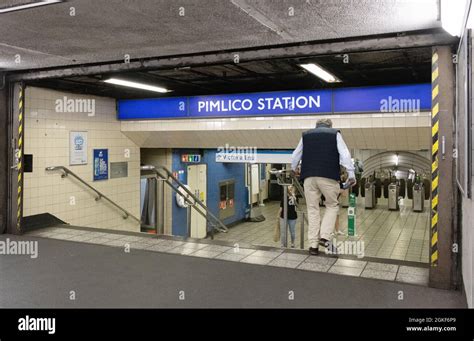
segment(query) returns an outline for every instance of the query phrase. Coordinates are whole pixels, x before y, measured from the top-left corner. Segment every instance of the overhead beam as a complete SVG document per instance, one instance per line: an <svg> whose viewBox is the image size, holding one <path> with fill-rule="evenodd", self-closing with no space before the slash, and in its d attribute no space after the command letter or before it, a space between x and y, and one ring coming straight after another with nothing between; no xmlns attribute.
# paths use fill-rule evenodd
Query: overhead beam
<svg viewBox="0 0 474 341"><path fill-rule="evenodd" d="M150 58L132 61L128 63L120 62L115 62L43 69L24 72L12 72L8 76L11 81L44 79L102 74L148 70L168 69L182 67L225 64L234 61L238 56L239 62L274 59L301 57L370 51L378 51L409 48L425 47L437 45L454 45L458 40L440 29L410 32L401 34L390 34L359 37L348 39L317 41L294 44L281 45L211 52L199 54L195 54Z"/></svg>
<svg viewBox="0 0 474 341"><path fill-rule="evenodd" d="M178 79L168 76L159 75L155 73L140 72L139 74L154 80L161 80L172 83L184 85L190 87L202 89L207 90L212 90L212 88L202 85L196 83L192 81L187 81Z"/></svg>

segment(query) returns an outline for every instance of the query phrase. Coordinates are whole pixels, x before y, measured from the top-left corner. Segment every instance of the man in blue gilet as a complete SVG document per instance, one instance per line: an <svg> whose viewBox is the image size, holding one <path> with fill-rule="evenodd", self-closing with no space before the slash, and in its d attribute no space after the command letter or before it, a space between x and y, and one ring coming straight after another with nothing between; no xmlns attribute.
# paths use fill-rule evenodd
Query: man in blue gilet
<svg viewBox="0 0 474 341"><path fill-rule="evenodd" d="M301 159L301 170L300 177L304 182L304 188L308 213L308 229L309 251L311 255L317 255L319 251L319 244L334 253L335 251L330 239L334 230L339 208L338 195L340 191L340 165L346 168L348 175L348 183L355 185L354 168L350 153L339 130L332 128L332 121L328 119L321 119L317 121L316 128L305 132L304 133L292 155L292 170L296 172L298 165ZM321 194L324 195L326 211L321 222L319 205Z"/></svg>

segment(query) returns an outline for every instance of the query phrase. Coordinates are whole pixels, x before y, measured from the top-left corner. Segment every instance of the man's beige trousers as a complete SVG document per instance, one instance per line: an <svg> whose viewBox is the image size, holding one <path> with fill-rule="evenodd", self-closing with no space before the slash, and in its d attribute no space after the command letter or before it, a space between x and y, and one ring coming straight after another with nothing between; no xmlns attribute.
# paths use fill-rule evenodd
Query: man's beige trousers
<svg viewBox="0 0 474 341"><path fill-rule="evenodd" d="M338 195L340 191L340 186L338 181L332 179L320 177L309 177L304 180L304 188L308 213L308 238L310 247L317 248L320 238L330 240L331 234L335 228L335 224L339 209ZM319 202L322 194L325 196L325 204L326 210L322 222L321 222Z"/></svg>

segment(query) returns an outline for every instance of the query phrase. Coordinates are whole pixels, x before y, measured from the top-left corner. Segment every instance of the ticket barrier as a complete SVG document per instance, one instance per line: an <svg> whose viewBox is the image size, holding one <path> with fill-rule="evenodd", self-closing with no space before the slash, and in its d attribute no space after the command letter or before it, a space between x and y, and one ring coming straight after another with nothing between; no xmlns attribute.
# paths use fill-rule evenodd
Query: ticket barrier
<svg viewBox="0 0 474 341"><path fill-rule="evenodd" d="M365 208L368 209L373 209L376 207L377 201L376 193L375 188L375 182L373 181L368 181L364 184L365 192Z"/></svg>
<svg viewBox="0 0 474 341"><path fill-rule="evenodd" d="M414 183L413 186L412 210L415 212L423 212L424 208L425 190L423 183Z"/></svg>
<svg viewBox="0 0 474 341"><path fill-rule="evenodd" d="M398 210L400 209L399 204L398 197L399 199L400 188L398 182L394 182L389 184L388 189L388 209L391 210Z"/></svg>

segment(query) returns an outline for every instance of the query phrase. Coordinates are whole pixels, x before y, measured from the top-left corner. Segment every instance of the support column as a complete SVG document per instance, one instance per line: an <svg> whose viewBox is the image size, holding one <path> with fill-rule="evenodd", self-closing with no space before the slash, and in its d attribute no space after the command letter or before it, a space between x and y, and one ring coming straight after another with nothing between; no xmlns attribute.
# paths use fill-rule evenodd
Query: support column
<svg viewBox="0 0 474 341"><path fill-rule="evenodd" d="M6 108L2 119L5 119L4 134L1 139L6 139L6 157L5 162L1 164L5 169L6 190L1 193L7 197L1 202L6 204L6 233L13 234L21 234L21 225L23 201L23 143L24 125L23 121L24 115L24 86L19 83L10 83L6 84L3 95L4 95L5 102L0 101L0 112Z"/></svg>
<svg viewBox="0 0 474 341"><path fill-rule="evenodd" d="M8 123L8 87L5 78L0 73L0 129L3 133L0 133L0 234L5 233L7 229L7 222L8 210L7 206L8 192L8 170L9 166L8 157Z"/></svg>
<svg viewBox="0 0 474 341"><path fill-rule="evenodd" d="M430 267L429 282L431 287L447 289L452 289L453 277L452 279L453 255L452 251L453 245L453 216L455 199L454 164L453 155L454 141L453 137L454 131L455 87L455 70L452 58L451 48L446 46L433 47L432 56L432 180L431 188L430 241Z"/></svg>

